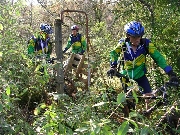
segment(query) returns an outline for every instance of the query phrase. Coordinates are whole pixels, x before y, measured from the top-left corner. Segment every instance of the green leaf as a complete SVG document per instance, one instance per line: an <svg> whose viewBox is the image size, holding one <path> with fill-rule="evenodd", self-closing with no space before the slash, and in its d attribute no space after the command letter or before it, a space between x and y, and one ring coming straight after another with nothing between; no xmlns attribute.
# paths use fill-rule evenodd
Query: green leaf
<svg viewBox="0 0 180 135"><path fill-rule="evenodd" d="M135 97L136 105L138 103L138 99L137 95L135 91L132 91L133 95L134 99Z"/></svg>
<svg viewBox="0 0 180 135"><path fill-rule="evenodd" d="M0 112L2 112L3 108L2 104L0 104Z"/></svg>
<svg viewBox="0 0 180 135"><path fill-rule="evenodd" d="M41 108L43 109L47 107L45 103L43 103L40 105L40 109Z"/></svg>
<svg viewBox="0 0 180 135"><path fill-rule="evenodd" d="M119 95L118 93L117 102L119 104L125 101L126 97L125 99L125 93L120 93Z"/></svg>
<svg viewBox="0 0 180 135"><path fill-rule="evenodd" d="M0 30L3 30L3 26L0 22Z"/></svg>
<svg viewBox="0 0 180 135"><path fill-rule="evenodd" d="M127 121L123 122L118 131L118 134L116 135L126 135L128 131L129 127L129 123L130 122Z"/></svg>
<svg viewBox="0 0 180 135"><path fill-rule="evenodd" d="M129 113L130 117L130 118L135 117L137 117L139 115L135 112L131 112Z"/></svg>
<svg viewBox="0 0 180 135"><path fill-rule="evenodd" d="M137 129L138 127L138 126L136 122L131 120L130 123L132 123Z"/></svg>
<svg viewBox="0 0 180 135"><path fill-rule="evenodd" d="M24 95L28 90L29 89L24 89L23 92L20 93L20 96Z"/></svg>
<svg viewBox="0 0 180 135"><path fill-rule="evenodd" d="M9 97L10 93L10 89L9 85L6 89L6 93Z"/></svg>
<svg viewBox="0 0 180 135"><path fill-rule="evenodd" d="M105 125L102 127L103 133L106 133L106 135L113 135L111 131L111 127L107 125Z"/></svg>
<svg viewBox="0 0 180 135"><path fill-rule="evenodd" d="M89 134L91 135L96 135L94 131Z"/></svg>
<svg viewBox="0 0 180 135"><path fill-rule="evenodd" d="M1 51L0 53L0 61L2 61L2 57L3 53ZM1 39L1 35L0 37Z"/></svg>
<svg viewBox="0 0 180 135"><path fill-rule="evenodd" d="M18 98L15 98L12 100L16 101L20 101L22 99Z"/></svg>
<svg viewBox="0 0 180 135"><path fill-rule="evenodd" d="M5 100L8 98L7 94L3 93L2 94L2 99Z"/></svg>
<svg viewBox="0 0 180 135"><path fill-rule="evenodd" d="M63 134L65 130L65 126L63 124L59 123L58 125L58 129L60 134Z"/></svg>
<svg viewBox="0 0 180 135"><path fill-rule="evenodd" d="M148 133L148 127L144 127L141 131L140 135L147 135Z"/></svg>
<svg viewBox="0 0 180 135"><path fill-rule="evenodd" d="M99 126L95 128L94 132L97 134L100 132L101 128Z"/></svg>
<svg viewBox="0 0 180 135"><path fill-rule="evenodd" d="M0 20L4 20L1 15L0 16Z"/></svg>
<svg viewBox="0 0 180 135"><path fill-rule="evenodd" d="M17 17L18 16L20 16L20 11L18 9L16 12Z"/></svg>

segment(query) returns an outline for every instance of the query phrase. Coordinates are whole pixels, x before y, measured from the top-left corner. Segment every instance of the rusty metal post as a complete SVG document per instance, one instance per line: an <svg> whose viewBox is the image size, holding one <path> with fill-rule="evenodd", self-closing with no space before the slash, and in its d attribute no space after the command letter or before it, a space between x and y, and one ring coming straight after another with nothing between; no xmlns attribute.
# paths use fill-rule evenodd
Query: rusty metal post
<svg viewBox="0 0 180 135"><path fill-rule="evenodd" d="M62 21L59 19L55 19L55 50L57 59L57 63L56 68L57 74L56 79L57 83L56 90L57 88L57 93L60 94L64 93L64 80L63 65L63 58L62 43Z"/></svg>

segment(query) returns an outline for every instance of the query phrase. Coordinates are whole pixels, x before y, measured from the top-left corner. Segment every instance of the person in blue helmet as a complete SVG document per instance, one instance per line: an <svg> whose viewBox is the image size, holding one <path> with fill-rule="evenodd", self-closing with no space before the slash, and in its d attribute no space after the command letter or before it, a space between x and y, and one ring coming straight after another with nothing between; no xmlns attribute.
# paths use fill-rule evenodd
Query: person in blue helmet
<svg viewBox="0 0 180 135"><path fill-rule="evenodd" d="M28 41L28 54L37 55L46 55L47 59L48 57L49 59L52 52L52 43L50 39L50 36L49 35L53 33L52 27L48 24L44 23L41 23L40 26L40 32L37 33L32 36Z"/></svg>
<svg viewBox="0 0 180 135"><path fill-rule="evenodd" d="M123 74L129 76L129 78L135 80L139 86L143 91L143 95L147 96L151 95L152 90L150 84L146 75L147 72L145 62L146 64L146 58L147 54L149 54L159 67L162 68L169 77L171 82L179 83L179 81L171 66L168 65L165 59L162 54L158 51L154 45L150 40L146 38L142 38L144 34L144 28L140 22L136 21L131 21L124 26L124 30L126 34L126 38L124 38L120 39L115 49L110 52L110 66L115 72L117 67L118 61L118 59L121 55L123 58L123 68L121 72ZM148 105L149 101L147 99L146 101L146 109L148 109ZM125 89L127 88L127 85L123 85L126 86Z"/></svg>

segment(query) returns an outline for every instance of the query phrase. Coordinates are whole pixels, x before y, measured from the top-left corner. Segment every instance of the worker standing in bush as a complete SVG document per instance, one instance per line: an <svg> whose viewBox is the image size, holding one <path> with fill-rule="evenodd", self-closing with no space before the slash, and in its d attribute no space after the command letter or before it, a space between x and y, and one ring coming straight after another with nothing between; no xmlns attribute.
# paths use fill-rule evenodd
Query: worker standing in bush
<svg viewBox="0 0 180 135"><path fill-rule="evenodd" d="M78 31L79 31L79 27L77 25L73 25L72 27L71 25L71 35L70 35L65 48L64 47L63 53L64 53L70 48L71 48L71 52L72 52L71 56L68 58L65 68L64 72L66 75L67 71L67 70L71 69L71 66L75 67L76 69L77 67L76 72L76 76L78 76L80 71L81 71L81 67L84 61L85 56L84 54L87 48L87 44L84 36L81 35Z"/></svg>
<svg viewBox="0 0 180 135"><path fill-rule="evenodd" d="M67 40L67 44L63 51L64 54L70 47L72 47L72 53L77 54L83 55L87 48L87 44L85 38L77 31L79 31L79 27L76 25L72 25L74 26L71 26L72 33L71 34L69 37L68 42Z"/></svg>
<svg viewBox="0 0 180 135"><path fill-rule="evenodd" d="M46 55L47 59L48 57L49 59L52 52L52 42L50 40L50 36L48 35L53 33L52 28L49 24L42 23L41 25L40 23L40 32L39 32L31 37L29 41L28 42L28 54L31 54L29 55L33 54L34 55L35 53L36 57L38 55Z"/></svg>
<svg viewBox="0 0 180 135"><path fill-rule="evenodd" d="M37 62L37 59L41 59L40 60L38 63L36 63L38 65L35 71L40 71L40 74L43 75L47 75L47 71L45 70L44 65L41 60L44 59L45 58L49 62L53 63L54 62L50 60L50 56L52 52L52 42L51 42L49 34L52 34L53 33L52 28L49 24L41 23L40 26L40 32L37 33L31 37L28 41L28 55L33 58L37 58L34 60Z"/></svg>
<svg viewBox="0 0 180 135"><path fill-rule="evenodd" d="M158 66L162 68L169 77L171 82L179 83L179 81L177 77L176 78L176 73L174 73L172 67L168 65L165 59L161 53L156 49L154 45L150 40L146 38L141 38L144 34L144 28L141 23L136 21L132 21L132 22L127 23L124 28L126 34L126 38L120 40L116 48L110 52L110 58L111 56L110 63L111 69L115 69L112 71L116 71L118 58L119 58L121 54L123 63L121 63L123 66L122 74L129 76L129 78L135 80L139 86L142 90L142 95L143 93L146 97L147 96L151 95L152 90L149 82L147 77L146 76L146 67L145 62L146 64L146 58L147 54L149 54L157 64ZM148 100L146 100L146 109L148 109Z"/></svg>

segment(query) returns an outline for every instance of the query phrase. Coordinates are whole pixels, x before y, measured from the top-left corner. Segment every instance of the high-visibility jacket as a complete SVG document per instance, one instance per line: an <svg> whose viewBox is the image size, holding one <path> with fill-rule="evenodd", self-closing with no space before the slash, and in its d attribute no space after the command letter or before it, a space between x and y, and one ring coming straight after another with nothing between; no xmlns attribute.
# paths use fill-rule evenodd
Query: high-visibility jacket
<svg viewBox="0 0 180 135"><path fill-rule="evenodd" d="M46 57L50 57L50 56L52 52L52 41L51 43L49 35L44 32L40 32L32 36L28 42L28 54L32 54L39 55L44 54L48 56Z"/></svg>
<svg viewBox="0 0 180 135"><path fill-rule="evenodd" d="M167 74L171 69L172 71L172 67L168 65L165 59L161 53L156 49L154 45L149 39L145 39L145 41L143 42L141 41L137 48L135 52L132 50L132 46L128 38L124 39L121 39L118 44L116 48L110 52L110 60L111 66L116 66L117 64L117 62L120 56L123 56L124 64L124 69L120 72L123 74L127 75L132 79L137 79L145 75L146 73L146 57L148 53L160 68L161 67Z"/></svg>
<svg viewBox="0 0 180 135"><path fill-rule="evenodd" d="M81 36L82 35L78 33L76 34L78 35L74 36L71 34L69 37L69 38L67 42L67 44L65 48L67 51L71 46L71 49L72 53L76 53L75 54L83 52L81 51L86 51L87 47L87 43L86 42L85 37Z"/></svg>

